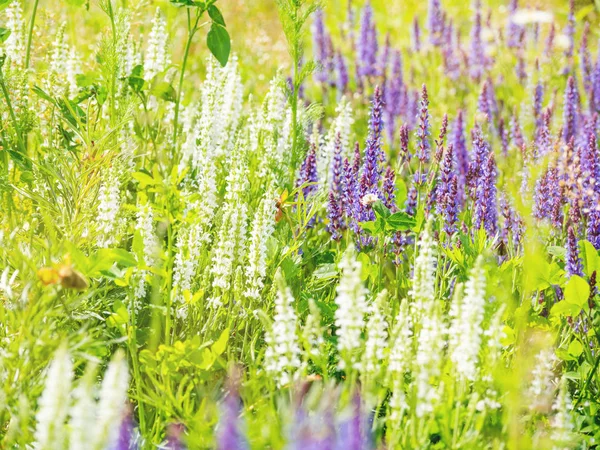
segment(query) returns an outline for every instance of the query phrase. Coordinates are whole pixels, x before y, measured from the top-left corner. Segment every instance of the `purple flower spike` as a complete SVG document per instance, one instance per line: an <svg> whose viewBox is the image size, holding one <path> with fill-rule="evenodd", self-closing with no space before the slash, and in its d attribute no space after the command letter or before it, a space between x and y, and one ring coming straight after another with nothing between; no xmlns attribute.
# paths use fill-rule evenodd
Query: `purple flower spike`
<svg viewBox="0 0 600 450"><path fill-rule="evenodd" d="M387 74L387 69L389 61L391 50L390 33L389 35L389 31L386 36L385 44L380 55L377 65L377 69L378 75L385 79Z"/></svg>
<svg viewBox="0 0 600 450"><path fill-rule="evenodd" d="M341 137L340 133L337 133L334 143L334 152L332 160L331 169L331 188L334 193L338 196L342 194L343 186L343 165L342 150Z"/></svg>
<svg viewBox="0 0 600 450"><path fill-rule="evenodd" d="M575 5L574 0L569 0L569 10L568 21L566 26L564 30L564 35L568 38L568 43L567 47L565 51L565 55L569 58L573 56L575 44L574 40L575 34Z"/></svg>
<svg viewBox="0 0 600 450"><path fill-rule="evenodd" d="M514 15L518 9L518 0L511 0L509 7L509 11L510 15L506 31L507 39L507 46L513 48L519 48L521 43L521 39L520 39L523 26L515 23L513 19Z"/></svg>
<svg viewBox="0 0 600 450"><path fill-rule="evenodd" d="M496 233L497 229L497 200L496 177L496 169L494 155L490 152L485 163L482 174L477 183L475 206L473 217L473 224L475 229L480 229L483 225L489 238L493 237Z"/></svg>
<svg viewBox="0 0 600 450"><path fill-rule="evenodd" d="M429 103L427 89L424 83L422 87L420 108L419 115L419 121L418 128L416 132L416 136L418 141L418 151L417 156L421 163L429 163L431 150L429 139L430 133L430 125L428 107Z"/></svg>
<svg viewBox="0 0 600 450"><path fill-rule="evenodd" d="M485 50L482 38L482 21L480 3L476 3L473 25L471 31L471 45L469 57L470 74L473 79L478 80L482 78L486 65L487 65L486 60Z"/></svg>
<svg viewBox="0 0 600 450"><path fill-rule="evenodd" d="M391 70L386 82L386 86L384 92L384 115L387 133L389 142L393 142L396 130L395 125L396 119L402 112L402 108L404 88L402 57L400 52L394 52L392 59Z"/></svg>
<svg viewBox="0 0 600 450"><path fill-rule="evenodd" d="M419 24L418 19L419 18L415 17L413 22L412 39L412 45L414 52L418 53L421 49L421 33Z"/></svg>
<svg viewBox="0 0 600 450"><path fill-rule="evenodd" d="M466 178L466 183L471 192L471 196L474 197L479 185L480 178L483 177L484 168L491 152L489 145L484 138L480 128L476 126L472 133L473 137L473 145L472 156L470 159L468 172Z"/></svg>
<svg viewBox="0 0 600 450"><path fill-rule="evenodd" d="M378 49L377 32L375 26L372 6L368 0L362 12L360 28L360 36L358 44L358 74L361 78L377 75L377 53Z"/></svg>
<svg viewBox="0 0 600 450"><path fill-rule="evenodd" d="M589 43L590 26L589 22L586 21L583 33L581 39L580 47L579 49L582 75L584 87L586 92L590 92L591 90L592 80L591 82L593 68L592 65L591 56L588 43Z"/></svg>
<svg viewBox="0 0 600 450"><path fill-rule="evenodd" d="M400 152L399 156L401 159L401 164L410 160L412 156L409 151L409 127L406 123L401 126L400 131Z"/></svg>
<svg viewBox="0 0 600 450"><path fill-rule="evenodd" d="M570 276L574 275L583 276L583 267L579 252L578 244L578 240L572 227L570 226L568 229L567 242L566 262L565 269L568 275Z"/></svg>
<svg viewBox="0 0 600 450"><path fill-rule="evenodd" d="M415 183L413 182L410 187L407 194L407 199L405 203L405 211L408 215L413 216L416 214L417 207L418 193Z"/></svg>
<svg viewBox="0 0 600 450"><path fill-rule="evenodd" d="M301 167L298 179L295 185L298 187L306 183L314 183L318 182L316 151L316 146L313 144L308 152L306 157ZM304 197L306 198L313 194L318 190L318 186L315 184L307 185L302 189Z"/></svg>
<svg viewBox="0 0 600 450"><path fill-rule="evenodd" d="M344 57L341 52L337 51L335 58L335 66L337 75L336 80L336 85L340 98L347 90L349 80L348 75L348 71L346 63Z"/></svg>
<svg viewBox="0 0 600 450"><path fill-rule="evenodd" d="M351 417L340 424L337 435L337 441L335 446L335 450L368 450L372 448L372 444L367 421L363 415L362 406L362 400L357 392L353 397Z"/></svg>
<svg viewBox="0 0 600 450"><path fill-rule="evenodd" d="M550 27L550 30L547 37L545 45L544 54L545 57L548 58L552 55L554 48L554 42L556 30L553 22Z"/></svg>
<svg viewBox="0 0 600 450"><path fill-rule="evenodd" d="M341 230L345 229L345 224L344 224L342 208L338 198L331 190L329 193L327 209L328 213L329 223L327 227L328 232L330 233L333 240L339 241L342 237Z"/></svg>
<svg viewBox="0 0 600 450"><path fill-rule="evenodd" d="M319 68L315 73L315 80L322 83L328 82L328 75L327 71L328 61L330 57L329 52L328 37L325 28L323 14L323 10L319 8L315 13L315 20L312 29L314 44L315 61L319 64Z"/></svg>
<svg viewBox="0 0 600 450"><path fill-rule="evenodd" d="M382 100L382 94L380 89L376 86L371 109L371 115L369 125L369 133L366 144L365 152L365 156L362 174L361 185L361 194L363 195L372 191L377 188L378 183L381 176L381 171L380 164L384 158L383 152L381 148L381 135L383 127L382 112L383 107Z"/></svg>
<svg viewBox="0 0 600 450"><path fill-rule="evenodd" d="M438 177L437 191L438 199L443 201L445 197L450 191L452 181L456 176L454 169L455 160L454 156L453 145L450 143L444 154ZM439 215L445 206L439 202L436 206L436 211Z"/></svg>
<svg viewBox="0 0 600 450"><path fill-rule="evenodd" d="M600 250L600 211L598 205L598 200L596 200L595 205L591 209L588 214L587 229L587 240L593 245L596 250Z"/></svg>
<svg viewBox="0 0 600 450"><path fill-rule="evenodd" d="M128 411L124 418L119 431L119 435L117 441L112 449L113 450L136 450L139 448L135 432L135 422L132 415L131 411Z"/></svg>
<svg viewBox="0 0 600 450"><path fill-rule="evenodd" d="M185 426L180 423L173 423L168 426L167 433L167 438L166 442L163 447L166 450L185 450L188 448L184 445L183 438L185 431Z"/></svg>
<svg viewBox="0 0 600 450"><path fill-rule="evenodd" d="M444 20L444 13L441 6L440 0L429 0L428 13L428 21L427 21L430 43L434 46L439 46L442 44L445 25Z"/></svg>
<svg viewBox="0 0 600 450"><path fill-rule="evenodd" d="M464 196L464 186L469 168L468 153L466 139L464 112L460 109L452 127L449 139L449 143L452 144L456 162L456 166L458 170L459 182L459 193L463 192L459 197L462 200Z"/></svg>
<svg viewBox="0 0 600 450"><path fill-rule="evenodd" d="M578 111L579 103L579 95L576 83L573 77L571 75L568 80L564 96L563 119L563 139L565 143L567 143L576 137L578 127L579 115Z"/></svg>
<svg viewBox="0 0 600 450"><path fill-rule="evenodd" d="M458 195L457 178L454 173L449 184L448 190L441 199L442 211L442 215L444 222L444 231L451 236L457 231L457 225L456 227L458 212Z"/></svg>
<svg viewBox="0 0 600 450"><path fill-rule="evenodd" d="M384 177L382 190L383 196L383 202L385 206L393 212L395 212L396 208L395 203L395 174L394 170L390 167L388 167Z"/></svg>

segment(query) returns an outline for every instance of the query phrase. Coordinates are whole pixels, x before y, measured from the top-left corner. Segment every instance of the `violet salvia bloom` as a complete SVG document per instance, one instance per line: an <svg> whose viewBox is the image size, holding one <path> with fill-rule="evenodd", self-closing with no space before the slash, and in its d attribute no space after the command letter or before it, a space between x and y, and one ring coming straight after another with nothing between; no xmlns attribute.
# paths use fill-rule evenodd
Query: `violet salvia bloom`
<svg viewBox="0 0 600 450"><path fill-rule="evenodd" d="M416 214L417 206L418 192L415 183L413 182L410 187L407 194L407 198L405 204L405 211L408 215L413 216Z"/></svg>
<svg viewBox="0 0 600 450"><path fill-rule="evenodd" d="M534 197L534 206L533 210L534 216L538 219L550 218L552 214L552 207L553 207L550 189L551 185L551 178L552 176L551 169L548 169L536 182Z"/></svg>
<svg viewBox="0 0 600 450"><path fill-rule="evenodd" d="M221 405L221 414L217 431L217 449L222 450L242 450L249 448L245 433L243 420L239 417L242 411L242 405L236 389L232 389L225 397Z"/></svg>
<svg viewBox="0 0 600 450"><path fill-rule="evenodd" d="M316 146L313 144L308 152L306 157L302 164L296 186L298 187L306 183L314 183L318 182L318 176L316 154ZM313 194L318 190L318 186L315 184L307 185L302 189L304 197L306 198Z"/></svg>
<svg viewBox="0 0 600 450"><path fill-rule="evenodd" d="M564 35L568 38L568 43L567 47L565 51L565 55L569 58L573 56L574 52L575 42L575 9L574 0L569 0L569 12L567 24L564 30Z"/></svg>
<svg viewBox="0 0 600 450"><path fill-rule="evenodd" d="M111 450L136 450L139 448L137 440L135 434L135 423L131 412L128 412L125 416L121 424L118 438L114 446Z"/></svg>
<svg viewBox="0 0 600 450"><path fill-rule="evenodd" d="M501 143L501 147L503 155L506 156L508 155L508 148L509 144L508 139L508 134L503 116L499 119L498 126L498 132L500 139Z"/></svg>
<svg viewBox="0 0 600 450"><path fill-rule="evenodd" d="M537 129L536 138L536 146L538 155L542 156L547 154L552 148L552 139L550 129L550 125L552 116L552 112L551 108L546 108L541 116L540 125Z"/></svg>
<svg viewBox="0 0 600 450"><path fill-rule="evenodd" d="M487 64L486 59L485 50L482 38L482 20L479 0L476 3L474 19L470 37L471 39L469 59L470 74L473 79L478 80L482 77Z"/></svg>
<svg viewBox="0 0 600 450"><path fill-rule="evenodd" d="M354 156L352 166L352 171L355 176L359 176L358 175L360 171L361 164L362 158L361 160L360 146L358 142L355 143L354 152Z"/></svg>
<svg viewBox="0 0 600 450"><path fill-rule="evenodd" d="M590 89L591 91L590 95L591 109L596 111L600 111L600 44L599 46L598 55L593 70L591 78L591 82L592 84Z"/></svg>
<svg viewBox="0 0 600 450"><path fill-rule="evenodd" d="M475 229L479 229L483 226L487 233L488 237L492 237L496 234L497 228L497 199L496 176L496 167L493 153L490 152L485 163L483 172L477 183L475 206L473 217L473 224Z"/></svg>
<svg viewBox="0 0 600 450"><path fill-rule="evenodd" d="M557 168L552 168L550 177L548 181L551 203L551 214L550 218L553 226L558 229L562 229L563 217L564 194L563 196L564 188L560 181L560 176Z"/></svg>
<svg viewBox="0 0 600 450"><path fill-rule="evenodd" d="M453 147L453 151L456 161L456 166L458 170L460 184L465 182L469 167L469 159L466 139L465 122L463 110L459 110L457 116L451 129L451 132L449 138L449 142Z"/></svg>
<svg viewBox="0 0 600 450"><path fill-rule="evenodd" d="M516 147L521 148L525 145L525 143L520 125L519 119L516 110L511 117L510 124L510 128L511 140Z"/></svg>
<svg viewBox="0 0 600 450"><path fill-rule="evenodd" d="M166 443L162 446L166 450L186 450L187 448L183 441L183 437L185 430L184 425L179 423L169 424L167 431L167 438Z"/></svg>
<svg viewBox="0 0 600 450"><path fill-rule="evenodd" d="M409 127L406 123L401 126L400 131L400 151L399 156L401 159L401 164L410 160L412 156L409 151Z"/></svg>
<svg viewBox="0 0 600 450"><path fill-rule="evenodd" d="M472 131L473 139L473 148L471 157L469 163L469 167L466 179L466 184L471 191L473 197L478 188L480 178L483 177L484 168L491 152L489 145L484 138L480 128L478 126Z"/></svg>
<svg viewBox="0 0 600 450"><path fill-rule="evenodd" d="M372 105L369 126L369 133L366 144L364 162L361 181L361 194L372 193L377 187L381 174L380 162L383 160L383 152L381 148L381 135L383 127L382 112L383 107L382 100L382 94L380 88L376 86Z"/></svg>
<svg viewBox="0 0 600 450"><path fill-rule="evenodd" d="M342 231L345 227L343 216L342 207L339 200L340 197L337 196L330 190L328 198L327 210L329 222L327 226L327 230L331 235L332 239L337 241L342 238L341 229Z"/></svg>
<svg viewBox="0 0 600 450"><path fill-rule="evenodd" d="M338 51L335 56L336 80L336 87L340 96L346 92L347 90L349 79L348 75L348 71L344 56L342 55L341 51Z"/></svg>
<svg viewBox="0 0 600 450"><path fill-rule="evenodd" d="M327 69L330 56L328 53L328 38L324 23L323 11L320 7L315 13L314 17L315 17L312 29L314 47L315 61L319 64L319 68L315 72L315 80L322 83L328 82L328 73Z"/></svg>
<svg viewBox="0 0 600 450"><path fill-rule="evenodd" d="M368 450L372 448L372 444L368 424L363 414L362 401L359 394L357 393L353 396L352 409L352 413L351 417L340 424L337 435L337 441L334 450Z"/></svg>
<svg viewBox="0 0 600 450"><path fill-rule="evenodd" d="M360 35L358 43L358 59L357 64L359 77L377 76L377 53L378 49L377 32L375 26L372 7L369 0L363 9L361 18L360 31Z"/></svg>
<svg viewBox="0 0 600 450"><path fill-rule="evenodd" d="M401 52L394 52L392 59L391 70L386 82L384 93L384 120L389 141L393 143L396 129L395 126L396 118L400 116L402 109L404 86L402 60Z"/></svg>
<svg viewBox="0 0 600 450"><path fill-rule="evenodd" d="M487 92L490 88L489 83L488 84L489 78L483 84L478 100L478 112L484 115L487 121L491 123L493 118L492 110L489 101L490 94Z"/></svg>
<svg viewBox="0 0 600 450"><path fill-rule="evenodd" d="M594 205L590 210L588 214L587 223L587 240L593 245L596 250L600 250L600 211L598 205L598 197Z"/></svg>
<svg viewBox="0 0 600 450"><path fill-rule="evenodd" d="M563 117L563 139L565 143L567 143L576 137L578 127L579 115L578 109L579 103L579 95L576 83L574 78L571 75L568 80L564 96Z"/></svg>
<svg viewBox="0 0 600 450"><path fill-rule="evenodd" d="M445 25L444 20L444 13L441 6L440 0L429 0L428 9L428 16L427 25L430 43L434 46L439 46L442 44Z"/></svg>
<svg viewBox="0 0 600 450"><path fill-rule="evenodd" d="M341 195L343 190L343 167L342 148L341 137L340 133L337 133L335 138L334 145L334 149L331 166L330 172L331 180L331 189L335 195Z"/></svg>
<svg viewBox="0 0 600 450"><path fill-rule="evenodd" d="M393 212L394 212L396 208L395 203L395 174L394 170L390 167L388 167L385 174L382 187L383 201L384 205Z"/></svg>
<svg viewBox="0 0 600 450"><path fill-rule="evenodd" d="M456 225L458 217L458 183L456 174L453 174L448 186L448 189L441 199L442 211L442 215L444 222L444 231L451 236L458 230Z"/></svg>
<svg viewBox="0 0 600 450"><path fill-rule="evenodd" d="M522 220L518 214L508 201L506 194L502 194L500 200L500 206L503 218L503 222L501 232L502 241L508 248L510 243L509 237L512 236L513 249L518 249L523 233L524 226Z"/></svg>
<svg viewBox="0 0 600 450"><path fill-rule="evenodd" d="M590 131L588 135L588 144L581 148L580 159L581 173L584 191L584 203L587 207L591 207L597 198L596 194L600 193L600 161L598 153L598 149L596 136L594 132Z"/></svg>
<svg viewBox="0 0 600 450"><path fill-rule="evenodd" d="M358 186L356 176L348 159L346 158L343 164L343 192L341 205L340 205L344 213L348 216L354 216L354 212L359 198Z"/></svg>
<svg viewBox="0 0 600 450"><path fill-rule="evenodd" d="M455 41L454 26L451 19L446 24L444 31L444 36L442 44L442 54L444 61L445 70L447 75L450 79L455 80L461 75L460 58L458 54L460 54L460 49L455 47Z"/></svg>
<svg viewBox="0 0 600 450"><path fill-rule="evenodd" d="M418 147L417 158L423 163L428 163L430 160L430 156L431 148L429 140L430 132L430 121L428 109L429 103L427 89L425 83L422 87L420 108L418 120L419 121L418 128L416 132L417 142Z"/></svg>
<svg viewBox="0 0 600 450"><path fill-rule="evenodd" d="M389 35L389 31L386 36L385 44L380 54L377 66L378 75L385 79L386 77L387 71L391 50L390 33Z"/></svg>
<svg viewBox="0 0 600 450"><path fill-rule="evenodd" d="M545 45L544 54L547 58L551 56L553 52L554 48L554 42L556 30L554 23L552 23L550 27L550 30L547 37Z"/></svg>
<svg viewBox="0 0 600 450"><path fill-rule="evenodd" d="M542 115L542 111L544 95L544 85L539 80L535 88L533 96L533 112L535 120L536 130L536 137L537 135L537 131L540 127L543 119Z"/></svg>
<svg viewBox="0 0 600 450"><path fill-rule="evenodd" d="M568 231L567 237L566 256L566 260L565 269L568 275L570 276L574 275L583 276L583 267L581 259L579 254L578 241L572 226L569 226Z"/></svg>
<svg viewBox="0 0 600 450"><path fill-rule="evenodd" d="M412 45L413 49L416 53L420 52L421 48L421 33L419 24L418 19L419 18L415 17L413 22L412 33Z"/></svg>
<svg viewBox="0 0 600 450"><path fill-rule="evenodd" d="M513 21L514 15L518 9L518 0L511 0L508 8L510 13L509 20L507 26L506 32L507 42L507 46L513 48L519 48L521 43L521 34L523 27Z"/></svg>
<svg viewBox="0 0 600 450"><path fill-rule="evenodd" d="M449 144L444 154L438 177L437 190L438 199L443 201L445 197L449 192L452 181L456 176L454 168L455 160L454 156L453 145ZM436 206L436 211L439 215L445 206L439 202Z"/></svg>
<svg viewBox="0 0 600 450"><path fill-rule="evenodd" d="M588 43L589 42L590 24L586 21L583 33L581 39L580 48L579 48L581 68L583 83L586 93L591 91L592 80L591 82L593 68L592 65L591 56Z"/></svg>

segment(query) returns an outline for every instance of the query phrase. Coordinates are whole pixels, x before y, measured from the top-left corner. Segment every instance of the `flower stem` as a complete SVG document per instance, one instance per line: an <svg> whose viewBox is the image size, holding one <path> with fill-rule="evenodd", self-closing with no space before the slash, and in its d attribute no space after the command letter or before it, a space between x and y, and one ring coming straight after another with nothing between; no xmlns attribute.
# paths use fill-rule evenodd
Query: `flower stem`
<svg viewBox="0 0 600 450"><path fill-rule="evenodd" d="M29 69L31 49L33 33L35 22L39 1L40 0L34 0L32 15L30 22L28 33L27 48L26 52L25 69Z"/></svg>

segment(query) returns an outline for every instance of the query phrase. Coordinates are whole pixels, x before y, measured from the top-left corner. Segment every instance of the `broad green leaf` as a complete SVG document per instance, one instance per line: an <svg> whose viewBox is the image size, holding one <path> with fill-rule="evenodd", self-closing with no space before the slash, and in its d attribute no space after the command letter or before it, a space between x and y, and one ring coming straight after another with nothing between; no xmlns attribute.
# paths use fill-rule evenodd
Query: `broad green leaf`
<svg viewBox="0 0 600 450"><path fill-rule="evenodd" d="M151 176L144 172L136 172L132 174L132 177L139 182L140 182L141 186L139 186L143 189L148 186L156 185L159 182L156 180Z"/></svg>
<svg viewBox="0 0 600 450"><path fill-rule="evenodd" d="M564 300L569 303L579 306L581 308L587 303L589 296L590 292L590 288L588 283L582 278L574 274L568 281L564 291Z"/></svg>
<svg viewBox="0 0 600 450"><path fill-rule="evenodd" d="M378 217L385 218L383 219L388 218L391 214L390 210L380 201L376 201L372 206L373 211L374 211L376 216Z"/></svg>
<svg viewBox="0 0 600 450"><path fill-rule="evenodd" d="M230 328L226 328L221 334L218 340L213 344L211 348L215 355L219 356L225 351L229 337Z"/></svg>
<svg viewBox="0 0 600 450"><path fill-rule="evenodd" d="M211 52L223 67L225 67L228 61L231 48L230 36L226 29L222 26L214 22L213 22L207 36L207 46Z"/></svg>
<svg viewBox="0 0 600 450"><path fill-rule="evenodd" d="M584 267L584 271L587 276L591 276L592 273L596 271L600 276L600 257L598 256L598 252L592 244L589 241L585 240L580 242L580 248L581 250L580 255L582 259Z"/></svg>
<svg viewBox="0 0 600 450"><path fill-rule="evenodd" d="M213 4L208 7L208 13L211 19L218 24L224 27L226 26L224 19L221 13L217 7Z"/></svg>
<svg viewBox="0 0 600 450"><path fill-rule="evenodd" d="M359 225L361 228L371 234L375 234L375 221L367 221L365 222L360 222Z"/></svg>
<svg viewBox="0 0 600 450"><path fill-rule="evenodd" d="M417 220L413 217L404 212L396 212L388 217L386 221L389 228L395 231L405 231L413 229L417 225Z"/></svg>
<svg viewBox="0 0 600 450"><path fill-rule="evenodd" d="M550 312L551 316L556 317L576 316L582 310L579 306L569 303L563 300L558 302L553 305Z"/></svg>
<svg viewBox="0 0 600 450"><path fill-rule="evenodd" d="M578 339L574 339L569 345L567 350L570 355L574 357L579 357L583 351L583 346L579 340Z"/></svg>
<svg viewBox="0 0 600 450"><path fill-rule="evenodd" d="M11 34L11 30L4 28L0 27L0 43L2 43L6 41L10 35Z"/></svg>

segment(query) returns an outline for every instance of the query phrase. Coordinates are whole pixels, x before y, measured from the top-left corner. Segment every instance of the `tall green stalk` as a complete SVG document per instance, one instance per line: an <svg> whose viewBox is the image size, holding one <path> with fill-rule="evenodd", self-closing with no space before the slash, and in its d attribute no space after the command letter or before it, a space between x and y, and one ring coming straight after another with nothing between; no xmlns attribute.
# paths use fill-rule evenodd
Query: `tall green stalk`
<svg viewBox="0 0 600 450"><path fill-rule="evenodd" d="M30 22L28 33L27 46L25 64L25 69L28 69L30 64L30 58L32 41L33 33L38 6L40 0L34 0L32 15Z"/></svg>

